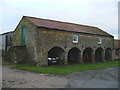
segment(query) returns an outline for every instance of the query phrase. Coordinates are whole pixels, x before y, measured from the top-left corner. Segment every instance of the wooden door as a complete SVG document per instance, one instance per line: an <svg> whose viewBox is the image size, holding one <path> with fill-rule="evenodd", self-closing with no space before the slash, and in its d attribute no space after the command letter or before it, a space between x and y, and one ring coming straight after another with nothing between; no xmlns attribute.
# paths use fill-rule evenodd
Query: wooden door
<svg viewBox="0 0 120 90"><path fill-rule="evenodd" d="M22 44L26 44L26 27L24 27L26 26L22 27Z"/></svg>

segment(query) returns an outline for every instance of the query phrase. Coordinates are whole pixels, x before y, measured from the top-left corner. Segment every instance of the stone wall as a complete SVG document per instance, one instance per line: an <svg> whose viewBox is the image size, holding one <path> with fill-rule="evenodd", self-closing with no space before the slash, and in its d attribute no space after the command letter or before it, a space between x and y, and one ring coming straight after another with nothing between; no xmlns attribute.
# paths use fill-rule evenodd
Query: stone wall
<svg viewBox="0 0 120 90"><path fill-rule="evenodd" d="M71 49L75 47L78 48L78 52L80 49L80 57L79 55L80 60L79 63L83 63L83 52L87 49L85 48L90 48L92 50L91 55L93 56L92 58L92 62L95 62L94 57L95 59L95 52L99 47L103 49L103 61L105 61L105 52L107 49L107 48L111 49L111 52L113 49L114 39L115 38L111 37L96 35L80 33L70 32L51 29L43 28L39 28L33 24L33 23L29 21L24 18L25 19L22 19L16 28L14 32L13 46L18 46L22 45L21 42L21 30L22 26L26 26L26 50L27 54L26 57L26 61L24 62L33 64L35 63L40 66L47 66L48 64L48 52L55 47L59 47L60 48L64 51L65 55L64 60L64 64L67 65L68 63L68 54ZM72 41L73 35L78 35L78 43L73 43ZM98 39L99 37L102 38L102 44L98 44Z"/></svg>
<svg viewBox="0 0 120 90"><path fill-rule="evenodd" d="M47 65L47 58L49 50L54 47L58 47L62 48L65 52L65 60L64 64L67 64L68 56L68 54L69 50L75 47L79 48L79 49L81 52L81 58L82 59L82 55L84 50L88 47L90 47L93 51L94 54L96 50L99 46L100 47L104 50L104 54L107 48L109 48L113 49L113 37L108 37L96 35L84 34L72 32L67 32L63 31L53 30L43 28L39 28L37 31L37 41L38 39L37 46L38 54L37 58L38 56L38 61L40 65ZM73 43L72 40L72 36L74 35L78 35L79 39L78 43ZM101 37L102 39L102 44L98 44L98 39L96 38ZM80 64L81 63L83 63L83 62L81 59Z"/></svg>
<svg viewBox="0 0 120 90"><path fill-rule="evenodd" d="M26 48L25 44L24 46L22 45L20 46L12 46L7 53L6 60L7 60L14 63L26 63L27 57L26 58L27 55Z"/></svg>
<svg viewBox="0 0 120 90"><path fill-rule="evenodd" d="M14 32L13 42L13 46L21 46L22 45L21 40L21 35L22 37L21 33L22 27L25 26L26 28L26 45L25 43L26 47L27 54L26 58L27 56L27 61L25 62L33 64L34 62L35 64L35 58L36 60L35 56L36 52L35 46L36 48L36 29L37 27L33 24L31 24L33 23L25 19L22 19L16 28Z"/></svg>
<svg viewBox="0 0 120 90"><path fill-rule="evenodd" d="M115 54L115 59L117 59L115 60L120 59L120 49L116 49L114 50Z"/></svg>

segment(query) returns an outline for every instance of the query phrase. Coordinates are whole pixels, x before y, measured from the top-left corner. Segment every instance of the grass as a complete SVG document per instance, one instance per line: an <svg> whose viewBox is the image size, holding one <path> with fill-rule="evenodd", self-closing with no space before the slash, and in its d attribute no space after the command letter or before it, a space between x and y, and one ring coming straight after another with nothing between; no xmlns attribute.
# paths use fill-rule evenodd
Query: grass
<svg viewBox="0 0 120 90"><path fill-rule="evenodd" d="M100 69L108 67L118 66L118 62L120 62L120 61L111 61L107 62L100 62L92 64L79 64L75 65L61 66L56 66L42 67L38 67L30 65L20 64L15 65L14 68L26 70L36 72L42 73L53 74L58 74L65 75L69 74L73 72L79 72L83 71L92 70Z"/></svg>

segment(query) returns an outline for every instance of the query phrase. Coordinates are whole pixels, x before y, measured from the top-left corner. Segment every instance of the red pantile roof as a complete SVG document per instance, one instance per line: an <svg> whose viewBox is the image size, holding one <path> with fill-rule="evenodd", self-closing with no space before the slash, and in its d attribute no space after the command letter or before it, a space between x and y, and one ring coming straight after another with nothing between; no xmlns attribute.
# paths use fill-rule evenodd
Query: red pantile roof
<svg viewBox="0 0 120 90"><path fill-rule="evenodd" d="M114 41L114 45L115 49L116 49L120 48L120 40L115 39Z"/></svg>
<svg viewBox="0 0 120 90"><path fill-rule="evenodd" d="M95 34L100 35L111 36L113 36L104 31L96 27L88 26L84 25L76 24L65 22L56 21L52 20L44 19L32 17L24 16L26 18L33 23L39 27L43 27L53 29L57 29L66 31L79 32L84 33Z"/></svg>

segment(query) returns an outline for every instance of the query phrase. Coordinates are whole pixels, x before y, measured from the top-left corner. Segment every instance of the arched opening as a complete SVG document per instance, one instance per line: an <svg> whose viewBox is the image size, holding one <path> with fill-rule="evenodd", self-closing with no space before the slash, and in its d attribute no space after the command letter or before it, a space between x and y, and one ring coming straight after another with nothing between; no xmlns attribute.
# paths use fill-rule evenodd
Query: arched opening
<svg viewBox="0 0 120 90"><path fill-rule="evenodd" d="M68 63L70 64L79 63L80 61L81 55L80 57L81 53L80 50L78 48L74 47L75 48L70 49L68 53Z"/></svg>
<svg viewBox="0 0 120 90"><path fill-rule="evenodd" d="M88 63L92 62L93 58L93 50L90 48L86 48L83 53L83 63Z"/></svg>
<svg viewBox="0 0 120 90"><path fill-rule="evenodd" d="M55 47L51 49L50 49L48 53L48 65L54 65L59 64L60 65L64 63L65 53L63 49L59 47Z"/></svg>
<svg viewBox="0 0 120 90"><path fill-rule="evenodd" d="M103 61L103 50L100 46L95 52L95 61L98 62Z"/></svg>
<svg viewBox="0 0 120 90"><path fill-rule="evenodd" d="M112 59L112 49L111 48L107 48L105 52L105 60L107 61L111 61Z"/></svg>

